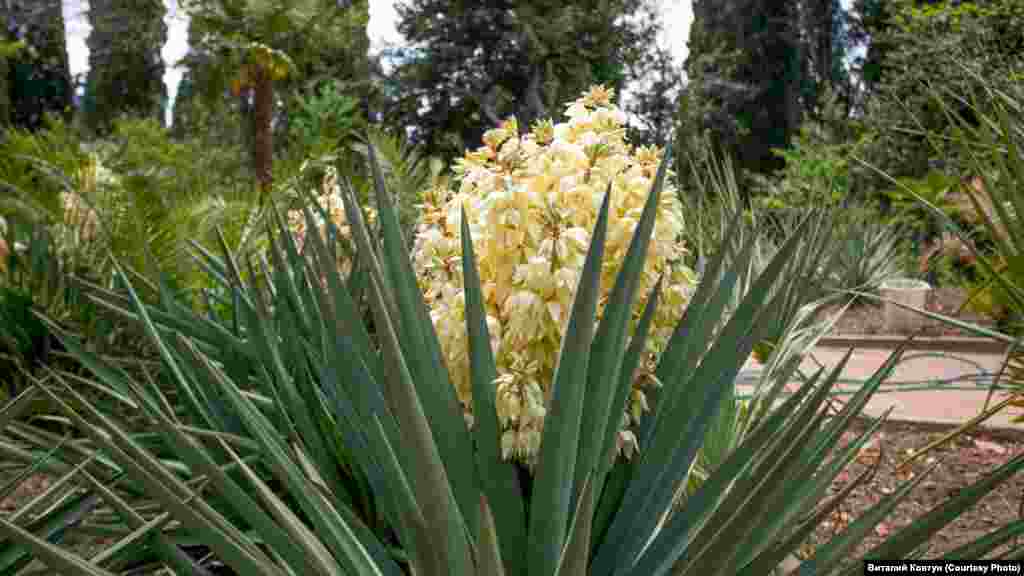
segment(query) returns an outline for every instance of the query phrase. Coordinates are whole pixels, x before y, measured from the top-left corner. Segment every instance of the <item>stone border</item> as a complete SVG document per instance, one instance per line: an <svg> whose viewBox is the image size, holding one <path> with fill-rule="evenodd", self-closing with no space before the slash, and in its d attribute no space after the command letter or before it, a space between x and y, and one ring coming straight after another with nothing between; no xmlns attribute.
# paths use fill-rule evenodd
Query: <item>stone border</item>
<svg viewBox="0 0 1024 576"><path fill-rule="evenodd" d="M975 337L918 337L909 343L907 350L925 350L988 354L1004 354L1008 346L1003 342L994 339ZM838 348L895 348L906 342L909 336L905 335L866 335L851 334L847 335L832 335L821 338L816 346Z"/></svg>
<svg viewBox="0 0 1024 576"><path fill-rule="evenodd" d="M881 426L881 430L891 432L897 432L901 429L908 428L929 432L945 434L950 432L963 425L964 422L955 422L940 420L917 420L889 417ZM969 436L985 435L992 438L1019 443L1024 443L1024 423L1016 427L1004 425L990 425L983 423L964 433ZM873 417L862 415L854 416L854 421L862 425L866 425L873 421Z"/></svg>

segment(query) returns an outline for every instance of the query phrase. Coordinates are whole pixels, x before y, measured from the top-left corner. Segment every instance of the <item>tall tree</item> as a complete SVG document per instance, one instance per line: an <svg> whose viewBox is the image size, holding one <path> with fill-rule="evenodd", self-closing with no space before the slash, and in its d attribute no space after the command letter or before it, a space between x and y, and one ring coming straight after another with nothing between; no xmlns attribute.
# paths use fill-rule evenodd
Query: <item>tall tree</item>
<svg viewBox="0 0 1024 576"><path fill-rule="evenodd" d="M365 98L369 92L367 56L369 41L366 31L369 16L367 0L340 3L336 0L188 0L184 5L190 16L190 53L186 59L184 91L176 102L175 121L195 125L185 112L235 111L242 120L243 138L252 152L254 174L265 191L271 183L271 164L274 153L283 151L288 140L275 136L287 134L290 111L301 96L317 93L327 83L340 83L350 93ZM288 68L287 78L279 73Z"/></svg>
<svg viewBox="0 0 1024 576"><path fill-rule="evenodd" d="M681 105L684 125L697 132L710 131L713 143L736 158L738 168L763 173L779 168L782 161L771 153L771 148L784 148L802 120L803 48L800 42L800 5L794 0L731 0L727 2L695 0L693 4L694 18L689 40L689 55L685 66L690 80Z"/></svg>
<svg viewBox="0 0 1024 576"><path fill-rule="evenodd" d="M710 140L713 149L729 155L739 173L770 174L784 166L784 159L772 150L787 147L807 117L820 118L825 112L826 94L836 95L848 110L854 93L845 63L850 47L848 15L838 0L732 0L724 1L696 0L689 42L689 54L685 65L688 81L679 103L680 136L683 156L702 153L705 141Z"/></svg>
<svg viewBox="0 0 1024 576"><path fill-rule="evenodd" d="M883 68L887 53L893 48L892 39L888 37L891 21L892 3L887 0L853 0L850 22L851 40L859 45L866 46L865 54L857 59L859 74L865 90L870 91L880 82L883 76Z"/></svg>
<svg viewBox="0 0 1024 576"><path fill-rule="evenodd" d="M0 65L0 126L10 123L16 126L31 129L41 127L45 113L55 113L67 117L71 113L72 85L65 40L64 19L60 0L0 0Z"/></svg>
<svg viewBox="0 0 1024 576"><path fill-rule="evenodd" d="M632 26L633 42L619 47L624 52L620 58L625 78L621 86L628 91L628 97L624 97L620 104L631 117L629 132L631 142L642 144L656 143L663 146L665 138L670 137L675 127L679 95L684 85L685 74L681 63L677 62L672 51L660 43L655 42L654 38L672 28L664 26L659 2L645 2L636 6L630 17Z"/></svg>
<svg viewBox="0 0 1024 576"><path fill-rule="evenodd" d="M516 116L521 126L528 126L537 119L560 115L559 105L579 95L589 84L603 84L621 90L655 49L658 30L654 19L630 17L651 10L654 2L627 2L619 0L589 0L569 3L563 2L510 0L497 2L430 0L413 0L398 6L399 30L413 48L397 66L392 79L401 88L390 114L393 124L412 127L415 141L426 145L430 152L450 157L479 142L483 132L509 116Z"/></svg>
<svg viewBox="0 0 1024 576"><path fill-rule="evenodd" d="M835 93L848 109L852 104L853 88L846 61L852 48L850 42L850 15L839 0L804 0L800 3L801 19L801 41L804 47L803 57L804 69L803 73L805 110L817 116L821 113L820 106L826 93Z"/></svg>
<svg viewBox="0 0 1024 576"><path fill-rule="evenodd" d="M961 114L967 122L976 122L969 99L987 88L1008 90L1024 70L1020 56L1024 49L1024 0L954 1L888 0L885 6L885 18L869 29L871 44L885 47L876 51L878 64L871 69L869 50L863 73L870 82L865 105L864 119L878 134L870 160L892 176L921 177L933 169L935 160L941 160L949 170L957 171L956 158L935 147L942 139L927 139L925 133L946 136L951 127L947 112L937 104L933 90L939 91L949 110ZM872 70L881 72L870 76Z"/></svg>
<svg viewBox="0 0 1024 576"><path fill-rule="evenodd" d="M164 66L161 51L167 36L167 27L164 18L166 11L163 0L91 0L88 15L92 30L86 41L90 51L84 107L85 126L99 133L110 131L114 119L124 114L163 120L166 91L163 82Z"/></svg>

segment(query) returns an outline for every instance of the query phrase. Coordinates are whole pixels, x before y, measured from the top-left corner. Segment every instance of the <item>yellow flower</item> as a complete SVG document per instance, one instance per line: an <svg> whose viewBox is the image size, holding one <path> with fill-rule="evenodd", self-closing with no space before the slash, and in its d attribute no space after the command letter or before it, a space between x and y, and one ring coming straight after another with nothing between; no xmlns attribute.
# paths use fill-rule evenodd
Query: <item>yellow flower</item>
<svg viewBox="0 0 1024 576"><path fill-rule="evenodd" d="M584 95L582 100L589 106L598 107L611 107L614 96L614 89L602 85L591 87Z"/></svg>
<svg viewBox="0 0 1024 576"><path fill-rule="evenodd" d="M484 144L492 150L497 150L500 145L508 139L511 135L508 130L500 129L491 129L484 133L483 138L482 137Z"/></svg>
<svg viewBox="0 0 1024 576"><path fill-rule="evenodd" d="M417 229L412 258L457 394L467 414L473 413L461 268L460 211L465 208L470 225L498 377L493 386L503 455L532 467L537 456L554 372L583 264L603 197L611 184L609 226L598 311L600 317L648 198L661 153L657 148L634 148L625 140L625 114L613 104L611 90L596 86L566 108L567 122L539 121L522 137L513 119L484 134L484 147L466 153L455 167L457 190L425 189L421 216ZM683 213L670 173L660 201L653 234L633 311L635 329L650 290L662 276L666 282L653 322L641 373L648 376L684 310L696 277L683 263ZM648 408L645 390L654 379L637 376L624 413L616 447L627 458L640 448L633 430Z"/></svg>
<svg viewBox="0 0 1024 576"><path fill-rule="evenodd" d="M537 143L542 145L550 142L554 137L554 126L549 118L536 122L531 132Z"/></svg>
<svg viewBox="0 0 1024 576"><path fill-rule="evenodd" d="M99 217L95 210L90 206L80 193L65 192L59 193L64 213L64 224L79 242L89 242L96 237L99 227Z"/></svg>

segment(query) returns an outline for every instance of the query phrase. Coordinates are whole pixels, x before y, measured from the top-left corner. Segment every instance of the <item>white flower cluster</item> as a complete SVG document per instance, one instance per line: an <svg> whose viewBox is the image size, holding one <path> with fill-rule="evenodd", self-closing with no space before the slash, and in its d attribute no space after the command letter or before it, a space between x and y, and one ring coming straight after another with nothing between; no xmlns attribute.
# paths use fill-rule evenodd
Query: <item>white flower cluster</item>
<svg viewBox="0 0 1024 576"><path fill-rule="evenodd" d="M67 249L80 247L97 239L100 226L100 217L95 207L104 195L113 193L120 185L120 181L115 173L103 165L98 155L90 154L80 167L78 176L79 188L73 192L65 190L60 193L60 200L63 212L63 220L59 222L56 231L59 245Z"/></svg>
<svg viewBox="0 0 1024 576"><path fill-rule="evenodd" d="M322 180L320 192L316 197L317 202L335 226L340 237L347 241L351 240L351 228L347 220L343 202L339 187L337 170L333 167L328 167ZM307 230L305 213L300 209L288 211L287 218L287 224L292 233L299 251L303 251ZM317 229L325 242L327 241L328 223L324 218L321 209L312 205L310 209ZM344 275L350 271L351 262L343 253L339 253L339 267ZM376 211L368 206L364 211L369 225L376 221Z"/></svg>
<svg viewBox="0 0 1024 576"><path fill-rule="evenodd" d="M660 149L630 146L625 139L625 114L612 103L612 90L596 86L568 106L566 123L538 122L529 133L521 136L514 118L484 135L484 146L465 155L455 169L459 189L435 188L425 190L414 250L415 267L460 400L471 420L471 390L461 264L460 211L465 206L482 284L489 331L499 373L495 389L503 455L531 466L537 454L557 359L593 228L610 182L611 188L608 232L601 278L600 315L622 264L652 185L661 156ZM666 180L634 310L633 327L638 322L648 293L662 276L664 287L648 340L648 353L623 417L618 447L628 458L638 446L631 430L647 407L643 387L655 381L649 372L684 311L695 282L695 274L683 264L682 209L674 187Z"/></svg>

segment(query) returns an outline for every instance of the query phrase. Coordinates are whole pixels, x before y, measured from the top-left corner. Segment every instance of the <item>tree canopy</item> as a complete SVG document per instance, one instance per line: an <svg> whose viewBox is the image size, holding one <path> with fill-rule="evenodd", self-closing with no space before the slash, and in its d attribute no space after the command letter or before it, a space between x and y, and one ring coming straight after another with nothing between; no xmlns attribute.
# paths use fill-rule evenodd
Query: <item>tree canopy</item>
<svg viewBox="0 0 1024 576"><path fill-rule="evenodd" d="M65 40L63 15L60 0L6 0L0 3L0 127L10 124L20 128L35 129L43 127L45 114L52 113L67 117L70 113L73 85L69 69Z"/></svg>
<svg viewBox="0 0 1024 576"><path fill-rule="evenodd" d="M165 66L161 52L167 36L167 28L164 18L166 11L163 0L91 0L87 18L93 28L87 39L89 50L89 67L83 109L86 126L102 134L110 131L116 118L125 114L140 117L153 118L162 121L167 99L163 78Z"/></svg>
<svg viewBox="0 0 1024 576"><path fill-rule="evenodd" d="M848 52L847 15L838 1L810 2L799 0L733 0L726 2L694 0L694 20L689 39L689 54L685 66L689 82L680 101L680 119L683 137L708 133L716 148L729 152L739 169L756 173L769 173L782 167L784 161L771 149L787 147L805 117L820 113L822 96L828 91L850 98L851 84L843 62Z"/></svg>
<svg viewBox="0 0 1024 576"><path fill-rule="evenodd" d="M467 147L477 145L483 132L512 115L525 127L542 118L559 115L558 104L572 99L591 84L602 84L620 91L626 83L659 68L664 73L657 88L665 93L678 78L665 64L670 61L655 41L659 29L652 3L597 0L570 3L541 1L472 2L468 1L416 0L397 5L400 20L397 28L408 40L409 48L401 53L390 80L394 104L387 117L397 124L413 127L413 139L448 157ZM651 112L659 109L658 99L648 96L639 103Z"/></svg>

